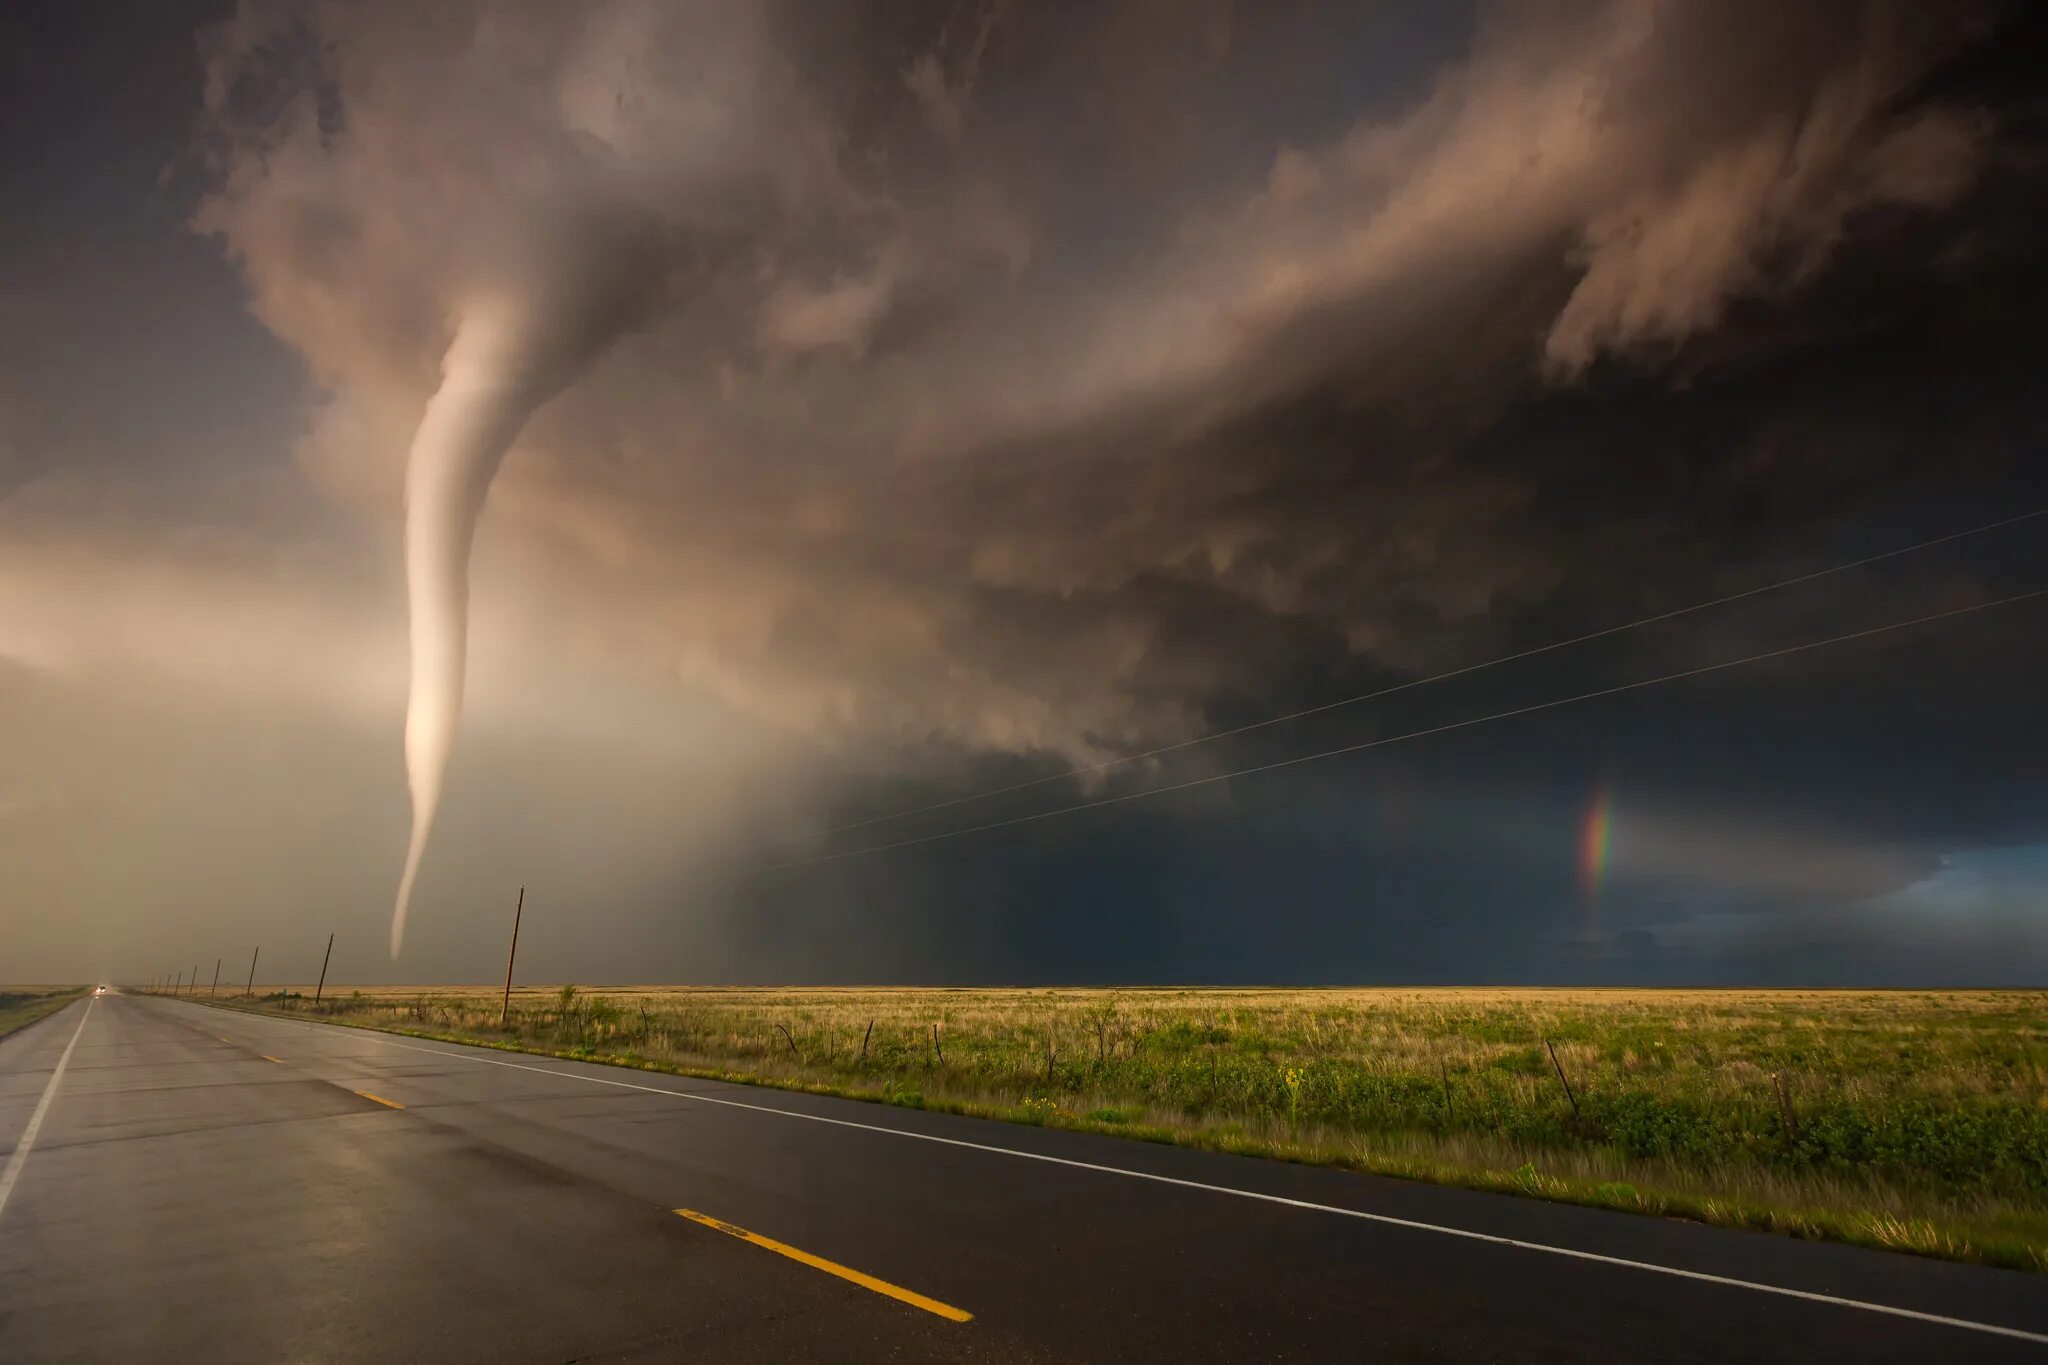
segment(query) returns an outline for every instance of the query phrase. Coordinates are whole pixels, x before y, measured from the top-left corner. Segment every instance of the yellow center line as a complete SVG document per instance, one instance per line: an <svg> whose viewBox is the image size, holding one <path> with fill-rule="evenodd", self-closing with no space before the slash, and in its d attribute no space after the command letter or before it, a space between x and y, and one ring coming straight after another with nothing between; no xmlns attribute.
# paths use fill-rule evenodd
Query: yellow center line
<svg viewBox="0 0 2048 1365"><path fill-rule="evenodd" d="M699 1212L678 1207L674 1212L684 1218L771 1251L875 1292L956 1322L972 1321L971 1313Z"/></svg>
<svg viewBox="0 0 2048 1365"><path fill-rule="evenodd" d="M404 1105L369 1092L357 1090L352 1093L381 1105L398 1110L404 1110Z"/></svg>
<svg viewBox="0 0 2048 1365"><path fill-rule="evenodd" d="M266 1054L259 1054L262 1059L273 1063L282 1064L282 1059Z"/></svg>

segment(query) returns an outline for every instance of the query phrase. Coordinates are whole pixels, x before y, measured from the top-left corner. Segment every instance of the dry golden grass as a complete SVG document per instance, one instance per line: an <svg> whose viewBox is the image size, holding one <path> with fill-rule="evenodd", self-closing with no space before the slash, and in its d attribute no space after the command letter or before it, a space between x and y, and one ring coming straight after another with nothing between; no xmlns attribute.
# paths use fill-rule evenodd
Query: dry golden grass
<svg viewBox="0 0 2048 1365"><path fill-rule="evenodd" d="M506 1029L498 1028L499 992L486 986L329 991L319 1012L340 1021L686 1072L1296 1159L2048 1270L2048 997L2029 992L1691 991L1486 989L1194 990L811 988L520 988ZM303 992L281 991L263 1007L311 1013Z"/></svg>
<svg viewBox="0 0 2048 1365"><path fill-rule="evenodd" d="M82 995L86 988L75 986L0 986L0 1037L4 1037L54 1012Z"/></svg>

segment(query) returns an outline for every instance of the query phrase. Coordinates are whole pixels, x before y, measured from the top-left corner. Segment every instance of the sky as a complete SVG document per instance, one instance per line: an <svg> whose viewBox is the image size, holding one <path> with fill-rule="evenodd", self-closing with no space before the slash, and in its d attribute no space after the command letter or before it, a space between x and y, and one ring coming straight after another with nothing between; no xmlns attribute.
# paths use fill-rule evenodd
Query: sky
<svg viewBox="0 0 2048 1365"><path fill-rule="evenodd" d="M332 932L337 982L490 980L522 886L521 978L545 981L2036 986L2048 980L2048 598L2047 529L2048 418L2040 8L1958 5L1094 3L30 3L0 14L0 980L146 980L176 971L307 982ZM406 734L420 643L457 646L454 723L401 952L389 932L422 774ZM469 418L475 446L453 498L483 499L464 575L460 515L416 540L435 434ZM1437 681L1439 675L1960 533L1941 544ZM421 598L421 563L438 554L455 577Z"/></svg>

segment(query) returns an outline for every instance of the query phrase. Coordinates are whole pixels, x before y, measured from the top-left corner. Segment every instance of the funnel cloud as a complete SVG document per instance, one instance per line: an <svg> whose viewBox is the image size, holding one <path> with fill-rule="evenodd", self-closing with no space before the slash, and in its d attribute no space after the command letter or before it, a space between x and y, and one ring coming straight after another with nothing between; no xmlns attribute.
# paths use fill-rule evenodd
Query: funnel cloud
<svg viewBox="0 0 2048 1365"><path fill-rule="evenodd" d="M467 657L469 564L476 529L491 482L529 418L631 324L635 300L655 293L661 271L654 235L629 205L619 205L605 218L603 200L549 237L545 250L521 252L523 287L481 294L464 306L442 364L442 381L428 402L412 442L406 470L404 535L411 658L404 755L412 806L412 830L393 912L390 947L394 959L402 948L410 902L436 815L462 707Z"/></svg>
<svg viewBox="0 0 2048 1365"><path fill-rule="evenodd" d="M406 477L405 544L410 622L411 671L405 734L405 757L412 807L412 829L391 923L390 952L395 959L401 950L413 890L437 811L462 703L467 650L468 566L477 523L492 478L527 418L558 384L539 363L547 320L534 309L485 303L465 315L444 360L442 384L428 404L412 445Z"/></svg>

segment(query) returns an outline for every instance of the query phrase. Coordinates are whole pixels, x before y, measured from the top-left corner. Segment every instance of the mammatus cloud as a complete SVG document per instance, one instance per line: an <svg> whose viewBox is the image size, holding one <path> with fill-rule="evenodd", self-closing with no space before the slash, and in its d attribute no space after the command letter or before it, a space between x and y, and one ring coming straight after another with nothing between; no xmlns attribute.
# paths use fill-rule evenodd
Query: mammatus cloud
<svg viewBox="0 0 2048 1365"><path fill-rule="evenodd" d="M1973 184L1993 120L1918 87L1974 30L1968 16L1886 4L1779 12L1662 2L1510 9L1486 17L1463 54L1398 99L1290 122L1217 80L1158 83L1187 127L1263 127L1262 171L1137 205L1130 145L1043 111L1058 100L1103 97L1086 30L1145 32L1140 9L1051 15L888 6L821 17L772 5L252 6L210 40L211 138L218 187L198 218L242 264L259 317L300 352L326 392L299 456L311 479L344 503L389 516L405 451L415 664L407 753L417 819L393 944L437 799L463 685L465 565L485 490L504 459L486 542L557 590L509 604L506 628L617 660L648 688L691 690L792 732L883 750L1050 752L1084 760L1193 729L1220 699L1260 694L1291 669L1412 668L1564 585L1575 544L1540 462L1491 454L1495 419L1559 404L1604 361L1652 393L1670 356L1714 333L1738 300L1792 304L1886 213L1934 219ZM1212 73L1253 40L1314 46L1314 25L1263 36L1244 15L1181 59ZM1614 448L1574 458L1629 463L1631 432L1607 432Z"/></svg>

